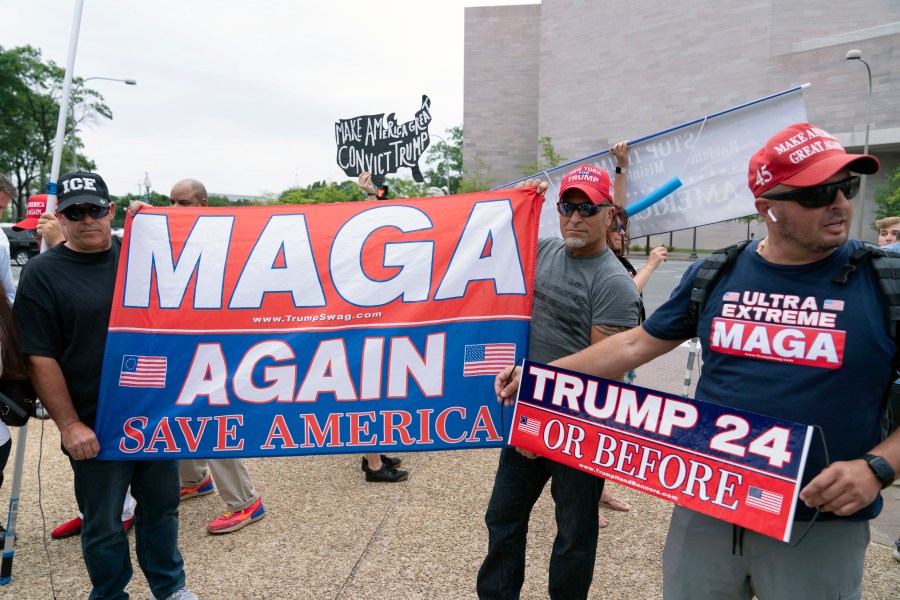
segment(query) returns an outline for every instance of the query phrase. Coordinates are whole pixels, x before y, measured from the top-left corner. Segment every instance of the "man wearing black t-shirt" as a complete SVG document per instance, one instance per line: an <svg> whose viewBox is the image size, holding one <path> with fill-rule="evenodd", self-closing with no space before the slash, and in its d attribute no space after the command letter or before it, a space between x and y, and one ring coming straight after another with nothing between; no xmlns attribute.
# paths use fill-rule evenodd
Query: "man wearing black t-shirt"
<svg viewBox="0 0 900 600"><path fill-rule="evenodd" d="M121 521L122 504L129 484L136 501L136 552L154 598L190 600L197 597L186 589L182 557L177 547L179 490L178 466L175 460L147 461L98 461L99 444L94 429L104 352L121 242L112 238L110 225L115 211L104 180L94 173L76 172L59 177L57 212L67 231L67 241L32 259L21 274L15 308L24 352L28 358L36 391L59 428L63 450L69 457L74 473L76 500L83 515L82 536L83 558L93 586L91 598L123 598L132 574L128 540Z"/></svg>

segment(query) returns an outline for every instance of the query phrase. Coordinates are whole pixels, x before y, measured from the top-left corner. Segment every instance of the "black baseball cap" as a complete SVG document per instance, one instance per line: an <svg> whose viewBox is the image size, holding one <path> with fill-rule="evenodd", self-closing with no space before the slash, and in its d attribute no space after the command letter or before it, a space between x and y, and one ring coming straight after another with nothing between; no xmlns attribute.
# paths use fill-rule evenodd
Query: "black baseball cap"
<svg viewBox="0 0 900 600"><path fill-rule="evenodd" d="M57 182L57 196L58 200L57 211L62 211L74 205L81 204L90 204L109 209L110 201L108 189L103 179L97 174L81 171L62 175Z"/></svg>

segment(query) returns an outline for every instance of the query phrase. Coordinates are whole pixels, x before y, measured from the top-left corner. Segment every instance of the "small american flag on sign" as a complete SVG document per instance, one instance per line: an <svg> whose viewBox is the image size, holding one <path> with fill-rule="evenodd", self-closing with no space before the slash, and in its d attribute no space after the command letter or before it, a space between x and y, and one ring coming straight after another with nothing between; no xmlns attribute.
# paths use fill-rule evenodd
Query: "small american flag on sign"
<svg viewBox="0 0 900 600"><path fill-rule="evenodd" d="M752 507L775 514L780 514L783 496L779 494L754 486L750 486L747 493L746 504Z"/></svg>
<svg viewBox="0 0 900 600"><path fill-rule="evenodd" d="M517 428L521 432L535 436L539 435L541 423L541 421L537 419L521 416Z"/></svg>
<svg viewBox="0 0 900 600"><path fill-rule="evenodd" d="M726 292L723 296L723 301L728 302L738 302L740 298L740 294L737 292Z"/></svg>
<svg viewBox="0 0 900 600"><path fill-rule="evenodd" d="M485 375L494 376L505 367L515 362L516 352L516 345L512 343L493 343L489 344L466 345L464 349L464 362L463 377Z"/></svg>
<svg viewBox="0 0 900 600"><path fill-rule="evenodd" d="M167 363L167 357L149 356L124 355L120 374L119 387L143 387L164 388L166 383Z"/></svg>

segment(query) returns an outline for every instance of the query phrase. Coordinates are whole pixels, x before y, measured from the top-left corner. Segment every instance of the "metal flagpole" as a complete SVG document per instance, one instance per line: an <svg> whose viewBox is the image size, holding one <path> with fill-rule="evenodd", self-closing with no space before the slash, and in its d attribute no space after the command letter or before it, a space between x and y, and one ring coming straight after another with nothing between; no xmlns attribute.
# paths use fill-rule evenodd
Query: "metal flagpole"
<svg viewBox="0 0 900 600"><path fill-rule="evenodd" d="M57 206L56 184L59 174L62 156L62 150L70 93L84 0L76 0L67 61L59 112L50 179L47 183L46 191L48 195L46 207L46 212L53 212ZM9 584L11 578L16 532L16 521L27 436L27 426L22 426L19 430L16 440L16 454L11 486L11 494L6 537L0 563L0 585ZM47 250L47 243L45 238L41 244L41 252Z"/></svg>

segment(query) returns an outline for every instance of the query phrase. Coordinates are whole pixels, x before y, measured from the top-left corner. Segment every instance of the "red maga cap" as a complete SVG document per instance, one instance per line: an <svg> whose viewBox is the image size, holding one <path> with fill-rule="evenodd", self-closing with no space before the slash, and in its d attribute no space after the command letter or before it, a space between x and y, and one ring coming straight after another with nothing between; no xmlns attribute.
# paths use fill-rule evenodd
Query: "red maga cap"
<svg viewBox="0 0 900 600"><path fill-rule="evenodd" d="M15 224L12 229L17 231L26 230L35 230L37 226L40 215L46 212L47 198L47 194L42 194L29 197L27 204L26 217L21 221Z"/></svg>
<svg viewBox="0 0 900 600"><path fill-rule="evenodd" d="M786 127L768 140L765 146L755 153L749 162L748 184L755 197L759 198L770 189L780 184L802 187L819 185L846 167L855 173L872 174L879 170L881 163L872 155L848 154L840 143L829 133L808 123L798 123Z"/></svg>

